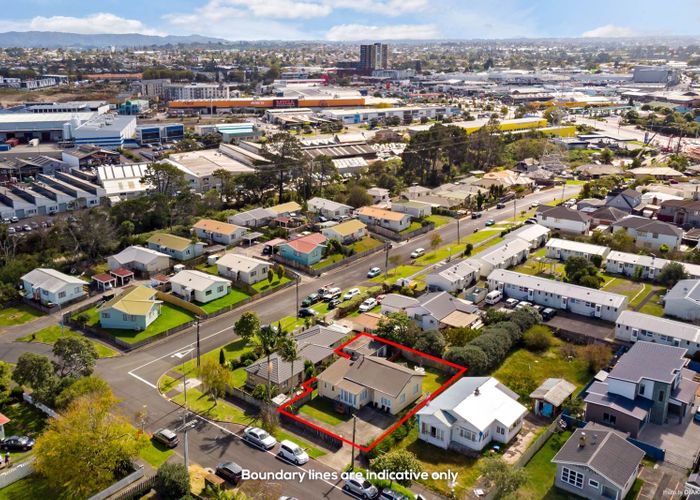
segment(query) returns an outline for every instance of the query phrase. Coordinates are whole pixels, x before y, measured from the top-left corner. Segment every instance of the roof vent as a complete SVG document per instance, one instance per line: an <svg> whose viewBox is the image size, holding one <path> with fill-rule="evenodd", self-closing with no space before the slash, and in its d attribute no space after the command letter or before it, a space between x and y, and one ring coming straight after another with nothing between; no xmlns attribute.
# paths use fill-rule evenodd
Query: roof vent
<svg viewBox="0 0 700 500"><path fill-rule="evenodd" d="M480 395L480 391L478 387L477 387L474 392L475 397L476 396L479 396Z"/></svg>
<svg viewBox="0 0 700 500"><path fill-rule="evenodd" d="M583 448L586 444L586 433L584 432L582 432L579 439L579 448Z"/></svg>

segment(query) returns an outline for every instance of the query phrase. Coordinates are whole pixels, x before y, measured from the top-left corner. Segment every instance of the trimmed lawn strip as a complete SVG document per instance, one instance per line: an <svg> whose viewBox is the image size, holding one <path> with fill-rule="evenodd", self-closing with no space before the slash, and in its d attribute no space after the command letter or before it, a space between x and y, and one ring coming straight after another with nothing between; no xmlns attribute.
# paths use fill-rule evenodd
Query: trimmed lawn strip
<svg viewBox="0 0 700 500"><path fill-rule="evenodd" d="M228 294L205 304L199 304L200 307L206 312L210 314L215 312L228 306L234 305L250 297L247 293L233 287Z"/></svg>
<svg viewBox="0 0 700 500"><path fill-rule="evenodd" d="M42 477L37 474L31 474L30 476L15 482L1 489L0 490L0 500L12 500L43 499L60 498L59 492L54 491L48 486L48 482Z"/></svg>
<svg viewBox="0 0 700 500"><path fill-rule="evenodd" d="M385 281L391 283L395 283L398 279L402 278L406 278L415 274L421 271L422 266L412 265L400 265L388 271L388 275L386 280L383 273L369 280L369 281L377 283L381 283Z"/></svg>
<svg viewBox="0 0 700 500"><path fill-rule="evenodd" d="M343 422L349 421L352 415L343 415L335 411L333 403L322 397L317 396L299 408L299 412L330 425L335 426Z"/></svg>
<svg viewBox="0 0 700 500"><path fill-rule="evenodd" d="M345 255L338 253L329 256L315 264L311 265L312 269L318 270L341 261L345 259Z"/></svg>
<svg viewBox="0 0 700 500"><path fill-rule="evenodd" d="M652 298L645 304L640 308L639 312L655 316L662 317L664 314L664 308L663 304L659 303L659 292L655 292Z"/></svg>
<svg viewBox="0 0 700 500"><path fill-rule="evenodd" d="M286 276L282 276L280 280L275 274L271 282L266 279L252 285L253 288L259 293L267 290L272 288L276 288L282 286L292 280Z"/></svg>
<svg viewBox="0 0 700 500"><path fill-rule="evenodd" d="M546 498L569 498L563 493L559 496L550 496L560 493L554 486L554 478L556 471L556 465L550 462L571 435L572 431L567 430L560 433L555 432L545 443L542 447L532 458L524 468L527 475L527 482L520 489L517 497L526 500L532 500Z"/></svg>
<svg viewBox="0 0 700 500"><path fill-rule="evenodd" d="M229 361L239 357L248 352L252 351L254 348L246 344L246 339L238 339L221 348L224 350L226 361ZM196 357L195 359L191 359L173 368L172 370L178 373L184 373L192 377L196 372ZM219 356L219 349L215 349L201 355L201 363L208 359L214 359L218 364ZM193 356L197 356L196 355L193 351Z"/></svg>
<svg viewBox="0 0 700 500"><path fill-rule="evenodd" d="M33 333L17 339L18 342L37 342L52 345L62 337L83 337L82 335L67 327L62 328L58 325L53 325ZM104 358L113 357L119 355L117 351L100 342L87 338L95 347L99 358Z"/></svg>
<svg viewBox="0 0 700 500"><path fill-rule="evenodd" d="M34 320L45 315L40 311L35 309L25 304L19 304L14 306L6 307L0 311L0 326L4 327L23 324Z"/></svg>
<svg viewBox="0 0 700 500"><path fill-rule="evenodd" d="M453 257L458 257L462 255L468 243L470 243L475 246L489 238L499 234L499 230L484 229L460 239L460 243L453 243L444 245L433 251L428 252L423 256L415 260L416 264L423 265L432 264L441 260L447 259L451 253ZM481 247L474 250L479 250Z"/></svg>
<svg viewBox="0 0 700 500"><path fill-rule="evenodd" d="M162 375L158 382L159 391L164 394L168 392L182 382L168 375Z"/></svg>
<svg viewBox="0 0 700 500"><path fill-rule="evenodd" d="M167 461L169 457L173 455L174 451L155 441L149 440L146 446L140 451L139 456L156 469L161 465Z"/></svg>
<svg viewBox="0 0 700 500"><path fill-rule="evenodd" d="M368 236L366 237L349 245L349 246L354 249L356 253L360 253L384 245L381 241Z"/></svg>
<svg viewBox="0 0 700 500"><path fill-rule="evenodd" d="M450 222L450 220L448 217L437 215L431 215L426 217L425 218L426 221L431 222L435 224L435 228L438 228Z"/></svg>
<svg viewBox="0 0 700 500"><path fill-rule="evenodd" d="M420 229L422 226L420 222L413 221L409 226L409 227L401 231L400 230L400 234L406 234L416 230Z"/></svg>
<svg viewBox="0 0 700 500"><path fill-rule="evenodd" d="M203 272L218 276L218 267L216 263L209 265L205 263L201 263L203 264L196 265L195 268L196 269Z"/></svg>

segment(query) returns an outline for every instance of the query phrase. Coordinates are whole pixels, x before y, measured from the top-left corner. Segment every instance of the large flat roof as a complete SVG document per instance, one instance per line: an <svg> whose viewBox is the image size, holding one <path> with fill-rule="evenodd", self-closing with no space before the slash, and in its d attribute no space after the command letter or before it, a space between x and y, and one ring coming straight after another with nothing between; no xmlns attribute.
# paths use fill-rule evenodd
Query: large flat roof
<svg viewBox="0 0 700 500"><path fill-rule="evenodd" d="M194 151L170 155L165 161L194 176L198 177L211 175L215 171L219 169L223 169L232 173L251 173L256 171L241 162L230 157L222 153L217 149L210 149L208 150Z"/></svg>

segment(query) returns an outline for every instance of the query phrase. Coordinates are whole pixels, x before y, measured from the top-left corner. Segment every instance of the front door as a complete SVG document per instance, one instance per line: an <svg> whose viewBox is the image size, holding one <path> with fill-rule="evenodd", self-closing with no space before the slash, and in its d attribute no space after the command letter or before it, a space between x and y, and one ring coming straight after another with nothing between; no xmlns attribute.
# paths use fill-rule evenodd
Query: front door
<svg viewBox="0 0 700 500"><path fill-rule="evenodd" d="M595 304L595 317L601 318L601 314L602 306L599 304Z"/></svg>

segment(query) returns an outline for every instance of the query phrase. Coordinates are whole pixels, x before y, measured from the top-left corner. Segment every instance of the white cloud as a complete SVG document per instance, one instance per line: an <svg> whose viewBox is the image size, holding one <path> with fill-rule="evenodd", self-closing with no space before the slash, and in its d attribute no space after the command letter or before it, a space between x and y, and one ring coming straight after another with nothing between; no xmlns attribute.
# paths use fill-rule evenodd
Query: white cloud
<svg viewBox="0 0 700 500"><path fill-rule="evenodd" d="M638 34L634 30L628 27L624 27L611 24L606 25L584 32L581 36L585 38L609 38L632 37Z"/></svg>
<svg viewBox="0 0 700 500"><path fill-rule="evenodd" d="M397 25L373 26L354 24L332 26L325 35L326 40L335 41L385 40L401 40L434 39L439 38L439 32L435 26L430 24L410 25L411 24Z"/></svg>
<svg viewBox="0 0 700 500"><path fill-rule="evenodd" d="M374 13L389 16L399 16L404 14L418 12L426 9L429 4L428 0L323 0L334 7L353 10L361 12Z"/></svg>
<svg viewBox="0 0 700 500"><path fill-rule="evenodd" d="M84 34L112 34L135 33L150 35L163 35L163 33L148 27L138 20L128 19L109 13L95 13L82 18L63 16L55 16L49 17L37 16L28 21L21 21L17 23L18 30L25 31L31 30L36 31L54 31Z"/></svg>

